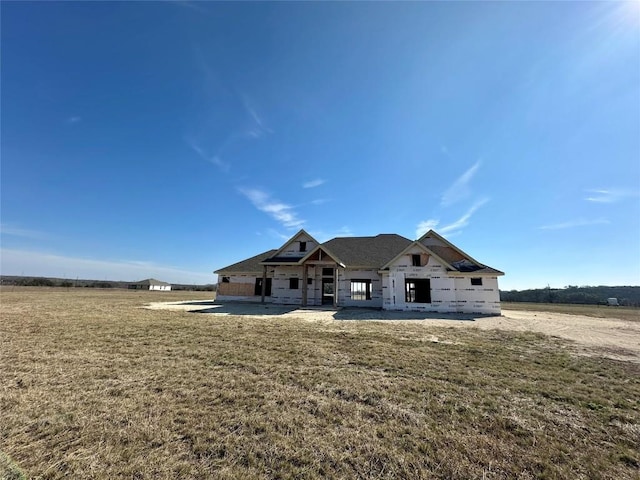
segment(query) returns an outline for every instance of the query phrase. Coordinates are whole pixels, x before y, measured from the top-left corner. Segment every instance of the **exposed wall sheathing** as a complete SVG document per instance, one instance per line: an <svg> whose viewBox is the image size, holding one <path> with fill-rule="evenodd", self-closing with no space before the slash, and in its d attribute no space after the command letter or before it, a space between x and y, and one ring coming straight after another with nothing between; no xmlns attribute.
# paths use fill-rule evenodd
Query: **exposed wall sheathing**
<svg viewBox="0 0 640 480"><path fill-rule="evenodd" d="M429 262L423 267L412 267L411 252L398 259L383 276L382 288L383 292L383 308L391 310L420 311L448 312L494 314L500 314L500 304L497 277L482 277L482 286L471 286L471 275L457 276L450 272L433 257L429 257ZM431 290L431 303L417 303L405 301L405 282L412 279L429 279Z"/></svg>
<svg viewBox="0 0 640 480"><path fill-rule="evenodd" d="M257 302L261 302L261 295L255 295L255 286L257 278L262 278L262 275L250 274L237 274L223 277L229 281L222 281L222 277L220 277L217 286L216 299L220 301L236 301ZM272 297L266 296L265 303L272 303ZM271 270L268 274L268 278L272 276Z"/></svg>

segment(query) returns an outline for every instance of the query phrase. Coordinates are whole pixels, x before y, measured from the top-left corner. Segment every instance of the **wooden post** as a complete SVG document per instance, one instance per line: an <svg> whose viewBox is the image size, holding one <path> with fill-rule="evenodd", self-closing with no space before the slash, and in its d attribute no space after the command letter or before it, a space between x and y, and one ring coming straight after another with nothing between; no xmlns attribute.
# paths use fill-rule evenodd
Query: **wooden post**
<svg viewBox="0 0 640 480"><path fill-rule="evenodd" d="M263 267L263 272L261 290L261 303L265 304L266 285L267 271L267 267L265 264Z"/></svg>
<svg viewBox="0 0 640 480"><path fill-rule="evenodd" d="M333 307L337 309L338 301L338 290L339 292L338 285L338 264L334 269L334 286Z"/></svg>
<svg viewBox="0 0 640 480"><path fill-rule="evenodd" d="M302 282L303 280L302 291L302 306L305 307L307 306L307 298L308 276L308 266L306 263L303 267L303 277Z"/></svg>

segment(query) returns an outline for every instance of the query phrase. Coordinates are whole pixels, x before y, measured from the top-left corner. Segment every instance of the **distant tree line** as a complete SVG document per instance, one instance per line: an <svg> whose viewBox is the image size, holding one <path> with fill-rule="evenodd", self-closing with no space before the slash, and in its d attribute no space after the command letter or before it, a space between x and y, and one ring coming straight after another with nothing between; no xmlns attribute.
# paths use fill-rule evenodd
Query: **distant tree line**
<svg viewBox="0 0 640 480"><path fill-rule="evenodd" d="M573 286L569 285L561 289L546 288L525 290L500 291L500 301L512 302L551 303L580 304L606 304L608 298L617 298L620 305L625 306L640 306L640 286L618 286L614 287L604 286Z"/></svg>
<svg viewBox="0 0 640 480"><path fill-rule="evenodd" d="M37 277L9 276L0 276L0 285L6 285L40 287L64 287L69 288L73 287L90 288L128 288L128 285L137 282L117 281L102 281L82 279L77 279L73 280L57 278ZM172 290L209 291L215 291L216 285L212 284L202 285L176 284L172 284Z"/></svg>

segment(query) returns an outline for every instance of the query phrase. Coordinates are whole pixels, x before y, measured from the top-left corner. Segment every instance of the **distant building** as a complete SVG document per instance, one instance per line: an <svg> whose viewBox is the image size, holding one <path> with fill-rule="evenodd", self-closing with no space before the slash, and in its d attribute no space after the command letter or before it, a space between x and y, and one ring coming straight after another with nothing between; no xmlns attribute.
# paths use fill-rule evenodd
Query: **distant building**
<svg viewBox="0 0 640 480"><path fill-rule="evenodd" d="M607 305L610 306L619 306L619 303L617 298L613 297L607 299Z"/></svg>
<svg viewBox="0 0 640 480"><path fill-rule="evenodd" d="M245 301L306 306L371 307L389 310L406 310L500 314L498 279L504 273L480 263L432 230L416 241L394 234L383 234L372 237L335 238L322 244L302 229L277 250L271 250L218 270L217 301Z"/></svg>
<svg viewBox="0 0 640 480"><path fill-rule="evenodd" d="M136 289L158 291L171 291L171 284L151 278L134 283L128 285L128 289Z"/></svg>

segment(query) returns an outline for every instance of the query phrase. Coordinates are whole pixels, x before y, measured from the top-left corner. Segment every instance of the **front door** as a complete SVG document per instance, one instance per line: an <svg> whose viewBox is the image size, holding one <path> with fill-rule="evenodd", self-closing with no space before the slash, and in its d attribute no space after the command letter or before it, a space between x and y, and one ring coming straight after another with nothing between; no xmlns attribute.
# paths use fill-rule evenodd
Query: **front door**
<svg viewBox="0 0 640 480"><path fill-rule="evenodd" d="M332 278L322 278L322 305L334 305L334 282Z"/></svg>

